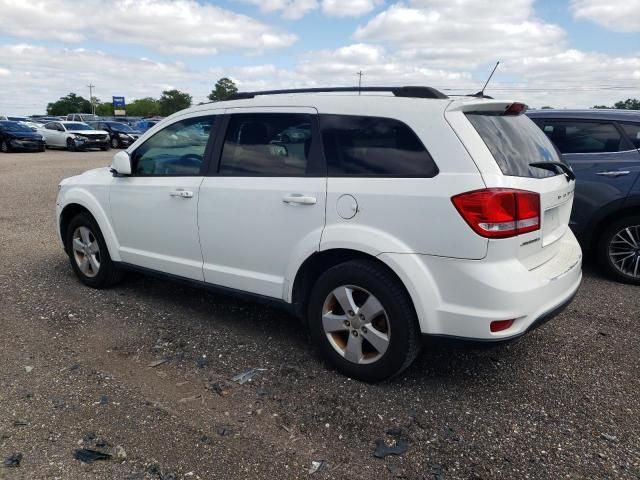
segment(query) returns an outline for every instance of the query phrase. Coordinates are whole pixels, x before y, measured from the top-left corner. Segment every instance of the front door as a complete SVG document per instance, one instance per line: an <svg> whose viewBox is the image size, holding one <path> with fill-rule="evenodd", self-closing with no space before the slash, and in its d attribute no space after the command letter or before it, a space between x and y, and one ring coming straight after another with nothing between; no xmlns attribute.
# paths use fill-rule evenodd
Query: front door
<svg viewBox="0 0 640 480"><path fill-rule="evenodd" d="M204 260L204 277L207 282L271 297L284 298L287 283L293 280L287 273L295 259L302 259L318 250L325 219L326 175L322 166L322 156L317 131L317 118L315 108L286 108L286 113L273 109L227 109L226 128L219 161L210 176L205 177L200 192L198 220Z"/></svg>
<svg viewBox="0 0 640 480"><path fill-rule="evenodd" d="M133 175L124 177L114 177L110 189L110 201L111 217L120 245L120 254L122 262L192 279L203 280L202 267L202 257L198 235L197 214L200 187L206 171L209 139L215 116L198 116L180 120L165 127L138 147L131 154Z"/></svg>

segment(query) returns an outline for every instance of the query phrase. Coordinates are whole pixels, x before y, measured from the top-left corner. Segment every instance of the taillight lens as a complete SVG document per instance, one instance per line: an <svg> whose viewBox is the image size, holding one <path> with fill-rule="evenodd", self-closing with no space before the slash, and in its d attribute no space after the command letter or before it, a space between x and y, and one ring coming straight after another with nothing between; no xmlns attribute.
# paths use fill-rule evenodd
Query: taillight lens
<svg viewBox="0 0 640 480"><path fill-rule="evenodd" d="M489 188L456 195L452 199L453 204L464 219L477 234L489 238L506 238L515 236L540 229L540 197L538 193L515 189L497 188Z"/></svg>
<svg viewBox="0 0 640 480"><path fill-rule="evenodd" d="M527 105L520 103L516 102L511 104L507 107L503 113L503 116L517 116L522 114L526 112L527 108Z"/></svg>

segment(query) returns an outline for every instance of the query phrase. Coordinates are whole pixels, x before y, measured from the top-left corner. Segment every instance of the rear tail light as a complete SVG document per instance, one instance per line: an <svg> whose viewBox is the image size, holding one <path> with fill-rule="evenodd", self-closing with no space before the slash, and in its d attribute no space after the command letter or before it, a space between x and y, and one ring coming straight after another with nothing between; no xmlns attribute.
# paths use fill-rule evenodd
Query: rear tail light
<svg viewBox="0 0 640 480"><path fill-rule="evenodd" d="M456 195L452 199L453 204L464 219L477 234L487 238L508 238L540 229L540 197L538 193L515 189L497 188L489 188Z"/></svg>

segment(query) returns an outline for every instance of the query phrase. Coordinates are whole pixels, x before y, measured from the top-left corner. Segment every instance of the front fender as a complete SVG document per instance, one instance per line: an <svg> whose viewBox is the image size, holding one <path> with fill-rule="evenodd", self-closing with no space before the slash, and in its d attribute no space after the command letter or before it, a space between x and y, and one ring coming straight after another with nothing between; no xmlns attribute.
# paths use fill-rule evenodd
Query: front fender
<svg viewBox="0 0 640 480"><path fill-rule="evenodd" d="M60 215L64 212L65 208L75 204L83 207L90 212L98 224L108 249L111 259L117 262L121 260L119 254L120 246L107 213L102 205L108 205L108 187L95 188L96 186L91 187L96 190L95 194L82 187L77 186L73 186L63 193L60 205L60 214L58 217L58 227L59 229L61 219Z"/></svg>

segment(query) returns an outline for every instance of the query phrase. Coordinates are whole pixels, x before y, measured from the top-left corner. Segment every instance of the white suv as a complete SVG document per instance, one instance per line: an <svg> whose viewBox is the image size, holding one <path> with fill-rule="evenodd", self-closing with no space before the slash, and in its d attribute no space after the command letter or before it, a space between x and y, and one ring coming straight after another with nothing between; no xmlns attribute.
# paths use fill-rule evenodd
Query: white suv
<svg viewBox="0 0 640 480"><path fill-rule="evenodd" d="M581 281L581 250L568 225L575 183L572 171L562 163L548 138L523 114L523 104L468 97L450 98L428 87L355 89L315 89L237 94L233 100L196 106L161 121L126 150L115 154L112 167L93 170L61 182L57 203L58 232L79 280L96 289L115 283L128 268L189 280L198 285L246 293L287 305L308 323L313 340L326 359L347 375L372 382L402 372L419 352L421 334L491 341L514 339L548 319L571 301Z"/></svg>

